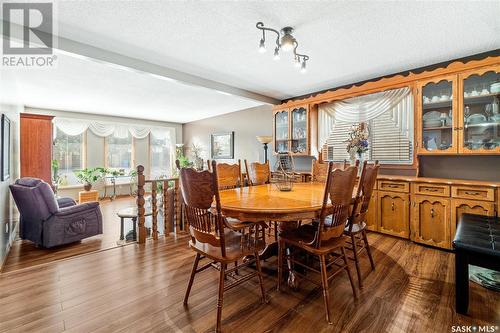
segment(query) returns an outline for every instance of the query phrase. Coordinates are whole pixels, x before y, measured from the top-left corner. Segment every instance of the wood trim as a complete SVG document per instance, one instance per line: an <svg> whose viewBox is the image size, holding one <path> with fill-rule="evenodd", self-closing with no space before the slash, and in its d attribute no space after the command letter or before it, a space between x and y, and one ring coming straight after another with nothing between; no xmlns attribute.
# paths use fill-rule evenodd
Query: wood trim
<svg viewBox="0 0 500 333"><path fill-rule="evenodd" d="M418 80L425 80L434 77L455 74L468 70L476 69L484 66L488 66L500 64L500 56L492 55L480 60L458 60L450 63L444 67L425 71L418 73L414 73L411 69L407 75L397 74L387 77L366 81L358 85L354 84L348 87L333 88L327 91L311 95L307 97L288 100L274 107L279 108L284 108L304 104L316 104L325 103L356 96L407 86Z"/></svg>
<svg viewBox="0 0 500 333"><path fill-rule="evenodd" d="M38 119L45 120L51 120L55 117L54 116L48 115L37 114L25 113L20 113L20 118Z"/></svg>

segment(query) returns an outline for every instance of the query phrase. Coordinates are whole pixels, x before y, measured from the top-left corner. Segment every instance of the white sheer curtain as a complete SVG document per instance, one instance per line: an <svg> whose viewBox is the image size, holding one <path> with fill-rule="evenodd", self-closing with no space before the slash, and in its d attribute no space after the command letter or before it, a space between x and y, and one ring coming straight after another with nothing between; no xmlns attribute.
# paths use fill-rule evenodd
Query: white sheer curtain
<svg viewBox="0 0 500 333"><path fill-rule="evenodd" d="M408 114L402 110L408 110L406 107L407 103L412 103L411 90L407 87L404 88L391 90L378 93L351 98L341 101L320 105L318 109L319 111L318 120L319 134L318 141L320 149L325 145L337 121L352 123L365 122L371 120L392 109L393 111L393 118L402 124L407 124ZM403 102L406 105L398 105ZM409 128L405 125L407 132Z"/></svg>
<svg viewBox="0 0 500 333"><path fill-rule="evenodd" d="M168 127L153 127L129 125L81 119L57 117L55 117L53 121L54 125L60 130L68 135L72 135L73 136L82 134L88 129L98 136L105 137L112 135L117 138L126 138L129 133L135 138L140 139L146 138L151 132L155 132L155 136L160 136L166 138L170 143L171 139L171 133L172 129Z"/></svg>

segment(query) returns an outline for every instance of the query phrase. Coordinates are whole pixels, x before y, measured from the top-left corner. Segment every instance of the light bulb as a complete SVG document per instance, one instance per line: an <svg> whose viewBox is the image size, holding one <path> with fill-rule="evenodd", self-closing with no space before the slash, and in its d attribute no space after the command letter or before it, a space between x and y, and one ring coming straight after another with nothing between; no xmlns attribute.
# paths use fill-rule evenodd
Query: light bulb
<svg viewBox="0 0 500 333"><path fill-rule="evenodd" d="M261 39L259 45L259 51L260 53L264 53L266 52L265 43L264 39Z"/></svg>
<svg viewBox="0 0 500 333"><path fill-rule="evenodd" d="M275 60L279 60L280 58L279 54L279 50L278 47L276 47L274 53L274 55L273 59Z"/></svg>
<svg viewBox="0 0 500 333"><path fill-rule="evenodd" d="M300 72L302 73L306 73L307 71L306 67L306 63L305 59L302 63Z"/></svg>
<svg viewBox="0 0 500 333"><path fill-rule="evenodd" d="M299 58L297 58L299 57L295 58L294 62L294 66L298 68L301 66L301 63Z"/></svg>
<svg viewBox="0 0 500 333"><path fill-rule="evenodd" d="M294 46L293 47L293 43L287 41L287 42L281 44L281 47L283 51L288 52L292 50Z"/></svg>
<svg viewBox="0 0 500 333"><path fill-rule="evenodd" d="M288 52L292 50L295 46L296 42L295 38L292 36L293 28L291 27L284 27L281 31L282 35L281 40L281 47L284 52Z"/></svg>

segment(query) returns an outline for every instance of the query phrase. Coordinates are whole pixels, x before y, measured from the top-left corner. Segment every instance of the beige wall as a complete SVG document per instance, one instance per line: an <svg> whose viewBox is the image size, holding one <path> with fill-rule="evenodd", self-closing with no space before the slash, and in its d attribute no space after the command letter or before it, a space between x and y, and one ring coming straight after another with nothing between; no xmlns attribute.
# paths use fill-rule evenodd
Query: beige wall
<svg viewBox="0 0 500 333"><path fill-rule="evenodd" d="M268 105L264 105L223 115L188 123L183 125L183 142L187 148L189 157L191 158L189 150L193 143L200 145L203 149L203 160L210 159L210 135L214 133L228 132L234 131L234 158L231 162L239 159L251 161L264 161L264 153L263 146L256 140L256 136L261 135L272 135L272 125L273 121L272 106ZM295 160L296 169L301 170L310 170L311 166L311 157L297 157ZM276 160L273 154L273 145L269 144L268 156L271 162L271 167L273 167Z"/></svg>

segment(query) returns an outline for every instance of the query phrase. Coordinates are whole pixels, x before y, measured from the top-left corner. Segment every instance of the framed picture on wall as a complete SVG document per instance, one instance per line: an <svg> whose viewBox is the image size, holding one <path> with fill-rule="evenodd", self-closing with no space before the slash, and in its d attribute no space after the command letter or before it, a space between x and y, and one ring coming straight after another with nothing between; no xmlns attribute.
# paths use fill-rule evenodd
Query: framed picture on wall
<svg viewBox="0 0 500 333"><path fill-rule="evenodd" d="M234 159L234 132L228 132L226 133L219 133L211 135L211 159Z"/></svg>
<svg viewBox="0 0 500 333"><path fill-rule="evenodd" d="M5 114L2 114L1 119L1 159L0 163L1 167L1 173L0 177L2 182L10 178L10 121Z"/></svg>

